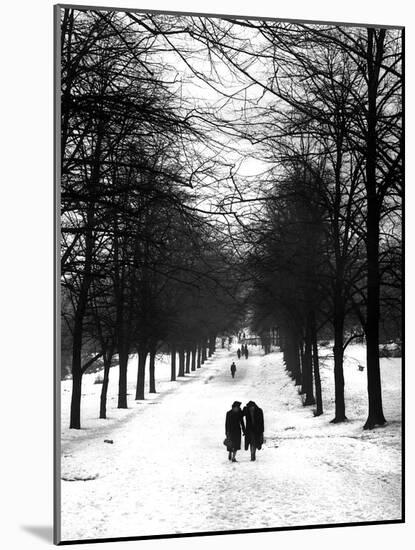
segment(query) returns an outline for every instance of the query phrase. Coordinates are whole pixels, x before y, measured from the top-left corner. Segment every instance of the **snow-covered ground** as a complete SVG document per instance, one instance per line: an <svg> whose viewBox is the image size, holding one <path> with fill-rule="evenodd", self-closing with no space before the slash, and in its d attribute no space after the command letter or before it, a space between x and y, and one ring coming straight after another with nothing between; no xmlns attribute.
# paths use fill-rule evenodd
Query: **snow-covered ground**
<svg viewBox="0 0 415 550"><path fill-rule="evenodd" d="M158 363L159 393L141 402L134 402L135 361L132 361L129 381L130 409L122 411L116 409L117 368L112 369L108 412L109 420L98 420L99 392L102 386L93 384L96 375L86 376L83 399L83 429L79 431L67 429L70 394L70 381L62 382L62 540L147 535L381 520L401 519L401 359L381 359L385 417L389 420L387 426L368 432L362 430L367 410L366 371L358 371L358 364L365 364L363 345L352 345L347 349L345 365L347 424L329 424L334 412L332 360L328 349L321 348L324 415L315 419L311 407L303 407L296 388L285 372L281 354L277 352L265 356L252 346L249 359L236 361L238 369L234 380L230 377L229 366L236 356L234 351L220 350L200 369L177 382L168 382L169 366L166 358ZM238 463L229 463L223 443L225 413L236 398L244 403L252 398L264 409L266 443L254 462L249 461L249 452L238 451ZM104 443L105 439L112 439L114 444Z"/></svg>

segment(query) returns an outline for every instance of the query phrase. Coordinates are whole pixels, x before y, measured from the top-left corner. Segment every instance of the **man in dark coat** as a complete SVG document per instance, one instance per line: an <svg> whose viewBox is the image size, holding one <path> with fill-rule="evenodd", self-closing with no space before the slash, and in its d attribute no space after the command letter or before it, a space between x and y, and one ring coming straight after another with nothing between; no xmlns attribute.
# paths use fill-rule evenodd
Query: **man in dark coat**
<svg viewBox="0 0 415 550"><path fill-rule="evenodd" d="M232 362L230 369L232 377L233 378L234 378L236 370L236 366L234 362Z"/></svg>
<svg viewBox="0 0 415 550"><path fill-rule="evenodd" d="M236 463L236 453L241 447L241 428L243 433L245 436L245 427L243 419L243 414L241 408L240 409L241 402L236 401L232 404L232 408L226 414L225 431L227 442L228 459Z"/></svg>
<svg viewBox="0 0 415 550"><path fill-rule="evenodd" d="M246 344L245 349L245 358L248 359L248 348Z"/></svg>
<svg viewBox="0 0 415 550"><path fill-rule="evenodd" d="M249 401L243 410L243 414L246 420L245 437L245 450L248 450L248 446L250 448L251 456L251 461L256 461L256 451L261 449L263 442L264 422L264 418L262 409L256 405L254 401Z"/></svg>
<svg viewBox="0 0 415 550"><path fill-rule="evenodd" d="M241 356L241 351L239 347L238 349L237 352L237 356L239 360Z"/></svg>

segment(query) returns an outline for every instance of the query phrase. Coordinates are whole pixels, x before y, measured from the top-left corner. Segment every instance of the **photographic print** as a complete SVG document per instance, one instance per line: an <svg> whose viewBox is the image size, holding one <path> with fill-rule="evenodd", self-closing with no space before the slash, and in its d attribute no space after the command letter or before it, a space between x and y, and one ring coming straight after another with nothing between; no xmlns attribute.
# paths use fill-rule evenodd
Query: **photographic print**
<svg viewBox="0 0 415 550"><path fill-rule="evenodd" d="M403 389L403 28L352 23L297 21L248 17L57 5L55 9L56 231L55 508L55 544L394 522L404 521L402 433Z"/></svg>

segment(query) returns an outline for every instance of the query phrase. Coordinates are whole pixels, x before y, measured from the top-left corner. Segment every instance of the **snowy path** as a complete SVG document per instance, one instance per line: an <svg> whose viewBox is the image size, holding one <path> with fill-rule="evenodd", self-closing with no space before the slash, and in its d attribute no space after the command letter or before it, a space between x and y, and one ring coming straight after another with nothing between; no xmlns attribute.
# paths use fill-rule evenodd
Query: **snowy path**
<svg viewBox="0 0 415 550"><path fill-rule="evenodd" d="M64 442L62 470L96 479L85 481L62 481L62 540L85 538L112 537L318 524L325 523L400 519L400 474L399 421L396 404L398 382L394 379L390 395L386 389L387 417L393 421L388 427L370 433L362 432L362 417L343 425L329 425L330 413L314 419L311 409L302 407L296 389L285 373L281 354L251 355L249 359L237 361L238 371L233 381L228 368L235 354L220 349L197 373L165 394L159 394L155 400L144 402L119 423L97 432L90 439L83 436ZM223 445L225 413L236 398L243 402L254 399L264 409L266 446L258 453L256 462L250 462L248 452L240 451L236 465L229 462ZM323 369L323 382L331 380L331 375ZM103 443L106 438L113 439L114 445ZM363 384L361 374L356 384Z"/></svg>

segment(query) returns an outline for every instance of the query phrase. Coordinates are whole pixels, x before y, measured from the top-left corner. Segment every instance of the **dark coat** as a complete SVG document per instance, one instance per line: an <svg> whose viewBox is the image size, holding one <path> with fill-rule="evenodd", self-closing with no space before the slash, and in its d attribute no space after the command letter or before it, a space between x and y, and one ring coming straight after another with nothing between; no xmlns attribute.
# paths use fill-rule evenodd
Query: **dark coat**
<svg viewBox="0 0 415 550"><path fill-rule="evenodd" d="M243 433L245 436L245 428L243 419L243 415L242 411L235 412L231 409L226 413L225 430L226 437L232 441L232 447L227 447L227 451L235 451L241 449L241 428Z"/></svg>
<svg viewBox="0 0 415 550"><path fill-rule="evenodd" d="M257 449L261 449L263 442L264 422L264 418L262 409L255 405L253 416L252 420L251 414L247 407L244 407L243 412L245 419L246 424L245 433L245 450L248 449L250 444L253 443Z"/></svg>

